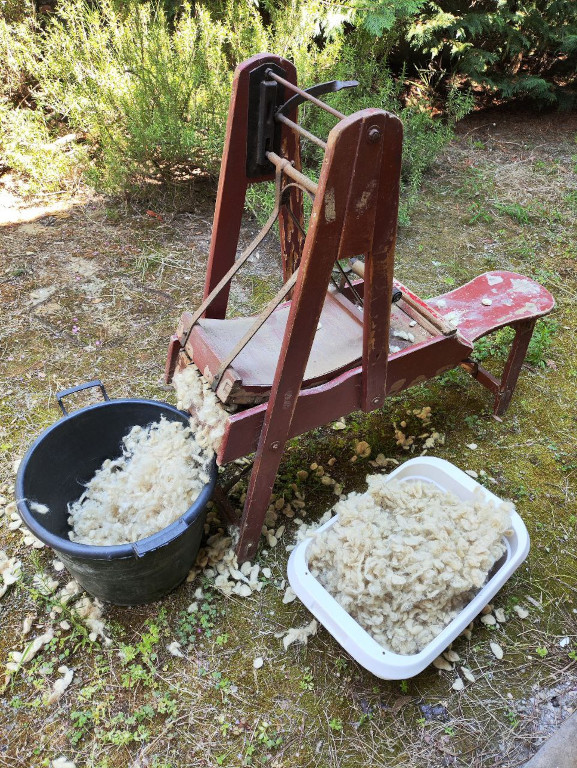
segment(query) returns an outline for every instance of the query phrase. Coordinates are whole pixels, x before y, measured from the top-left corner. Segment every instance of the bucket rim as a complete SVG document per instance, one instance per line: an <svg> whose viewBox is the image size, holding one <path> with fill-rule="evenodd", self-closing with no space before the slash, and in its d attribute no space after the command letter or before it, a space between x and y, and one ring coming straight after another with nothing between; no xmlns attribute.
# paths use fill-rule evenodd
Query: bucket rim
<svg viewBox="0 0 577 768"><path fill-rule="evenodd" d="M164 401L138 398L119 398L100 402L76 410L64 415L41 432L28 449L19 466L15 485L16 505L21 518L31 532L41 541L65 556L76 558L112 560L144 555L166 545L179 536L193 523L211 498L216 484L217 473L216 454L210 461L207 468L209 480L203 487L199 495L185 512L172 523L153 534L137 541L118 545L91 545L74 542L56 535L46 530L32 514L28 506L28 500L24 495L24 475L30 458L36 449L47 436L64 422L89 411L135 403L160 407L189 420L190 414Z"/></svg>

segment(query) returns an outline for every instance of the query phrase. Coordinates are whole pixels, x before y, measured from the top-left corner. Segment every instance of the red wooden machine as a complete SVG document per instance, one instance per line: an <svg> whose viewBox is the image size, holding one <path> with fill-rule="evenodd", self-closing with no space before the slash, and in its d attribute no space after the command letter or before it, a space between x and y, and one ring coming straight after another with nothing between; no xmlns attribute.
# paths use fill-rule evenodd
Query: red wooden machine
<svg viewBox="0 0 577 768"><path fill-rule="evenodd" d="M239 410L229 415L227 428L216 460L221 465L256 451L242 517L237 551L240 563L254 556L286 440L360 409L366 412L382 407L386 397L461 365L494 395L494 414L502 414L509 404L537 318L550 312L555 302L547 290L528 278L509 272L487 272L454 291L425 302L393 278L402 147L402 123L397 117L379 109L365 109L347 117L320 100L319 95L357 84L334 81L303 90L298 87L295 68L287 59L262 53L239 65L234 76L203 302L195 313L184 313L169 348L165 379L169 382L176 371L194 362L223 403L236 403ZM278 220L285 285L257 317L226 319L230 282ZM236 258L247 185L271 180L275 181L275 207L267 223L251 244ZM515 335L501 379L495 377L470 358L475 340L504 326L513 326ZM297 123L298 105L306 101L334 116L336 122L325 143ZM318 184L301 172L300 138L321 146L325 152ZM306 227L302 194L312 197L312 212ZM351 272L342 266L355 258ZM341 271L341 279L334 281L334 268Z"/></svg>

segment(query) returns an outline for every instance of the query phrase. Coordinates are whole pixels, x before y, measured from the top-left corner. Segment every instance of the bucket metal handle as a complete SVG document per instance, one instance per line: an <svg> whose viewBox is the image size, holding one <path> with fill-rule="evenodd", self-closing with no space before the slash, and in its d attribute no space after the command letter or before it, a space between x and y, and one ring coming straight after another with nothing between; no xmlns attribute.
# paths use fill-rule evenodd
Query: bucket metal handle
<svg viewBox="0 0 577 768"><path fill-rule="evenodd" d="M74 393L93 387L99 387L101 391L104 400L109 401L110 399L107 394L103 383L99 380L94 380L56 393L56 398L61 409L64 415L69 415L62 401L64 397L66 397Z"/></svg>

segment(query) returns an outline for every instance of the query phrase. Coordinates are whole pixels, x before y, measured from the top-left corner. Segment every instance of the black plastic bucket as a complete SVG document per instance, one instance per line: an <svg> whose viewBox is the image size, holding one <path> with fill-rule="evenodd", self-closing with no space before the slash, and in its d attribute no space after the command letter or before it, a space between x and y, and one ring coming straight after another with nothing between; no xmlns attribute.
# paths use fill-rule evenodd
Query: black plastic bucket
<svg viewBox="0 0 577 768"><path fill-rule="evenodd" d="M202 539L207 504L213 492L217 473L215 460L209 468L210 479L190 508L177 520L157 533L134 543L114 546L91 546L70 541L67 504L79 498L86 484L106 459L120 457L123 437L136 425L144 427L164 417L188 425L189 415L168 404L151 400L131 399L108 400L101 382L90 382L57 395L65 416L42 433L32 445L20 465L16 482L16 496L19 513L30 530L41 540L53 549L78 583L94 597L119 605L133 605L151 602L164 596L184 580L196 557ZM64 396L90 386L100 386L106 401L67 414L61 402ZM47 505L49 511L43 515L30 509L31 502Z"/></svg>

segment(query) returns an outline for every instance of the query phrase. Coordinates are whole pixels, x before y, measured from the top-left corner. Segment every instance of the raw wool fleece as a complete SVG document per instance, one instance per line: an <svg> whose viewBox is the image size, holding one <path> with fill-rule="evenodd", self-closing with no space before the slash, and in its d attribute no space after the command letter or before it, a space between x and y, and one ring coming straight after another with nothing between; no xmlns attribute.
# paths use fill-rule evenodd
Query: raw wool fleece
<svg viewBox="0 0 577 768"><path fill-rule="evenodd" d="M176 520L190 507L209 479L207 466L213 454L200 446L188 426L162 418L146 427L136 426L123 438L123 456L113 460L107 459L89 482L80 498L68 505L71 540L83 544L107 546L131 543L156 533Z"/></svg>
<svg viewBox="0 0 577 768"><path fill-rule="evenodd" d="M191 412L190 425L196 440L202 448L218 452L224 433L228 415L207 382L202 377L199 370L194 364L190 364L184 369L176 373L173 378L173 385L176 391L177 401L177 408Z"/></svg>
<svg viewBox="0 0 577 768"><path fill-rule="evenodd" d="M386 476L374 475L367 478L369 487L365 494L352 493L333 507L339 519L332 527L314 537L308 549L310 571L346 611L383 647L403 655L418 653L442 631L470 600L473 592L482 586L491 568L506 550L502 536L510 534L512 504L494 504L480 491L469 501L463 501L429 483L420 481L386 482Z"/></svg>

